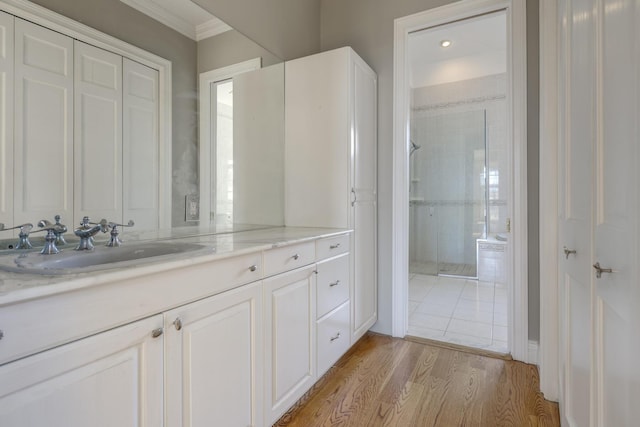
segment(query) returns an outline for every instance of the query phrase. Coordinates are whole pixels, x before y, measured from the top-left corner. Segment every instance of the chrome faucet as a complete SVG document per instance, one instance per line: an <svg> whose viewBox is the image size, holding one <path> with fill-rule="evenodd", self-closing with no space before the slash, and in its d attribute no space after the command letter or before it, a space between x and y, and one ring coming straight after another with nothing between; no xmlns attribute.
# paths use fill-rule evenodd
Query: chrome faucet
<svg viewBox="0 0 640 427"><path fill-rule="evenodd" d="M68 231L67 227L60 222L61 216L56 214L54 218L56 220L55 225L49 221L45 219L39 221L37 225L42 228L45 229L53 227L52 229L55 237L55 245L66 245L67 243L63 235L64 233Z"/></svg>
<svg viewBox="0 0 640 427"><path fill-rule="evenodd" d="M117 247L121 246L122 242L119 237L119 231L116 227L130 227L134 226L134 220L129 220L128 224L118 224L111 222L107 224L111 229L110 235L110 239L106 246L111 247Z"/></svg>
<svg viewBox="0 0 640 427"><path fill-rule="evenodd" d="M33 224L29 223L25 223L20 225L9 228L4 228L4 224L0 224L0 231L4 231L8 230L19 229L20 231L18 237L19 237L19 241L15 248L16 249L31 249L32 245L29 240L29 234L33 228Z"/></svg>
<svg viewBox="0 0 640 427"><path fill-rule="evenodd" d="M74 250L93 250L94 246L92 240L93 236L100 232L106 233L109 229L109 224L106 219L103 219L98 223L90 227L88 220L88 216L84 218L88 221L84 221L78 229L74 230L74 234L80 238L80 242Z"/></svg>

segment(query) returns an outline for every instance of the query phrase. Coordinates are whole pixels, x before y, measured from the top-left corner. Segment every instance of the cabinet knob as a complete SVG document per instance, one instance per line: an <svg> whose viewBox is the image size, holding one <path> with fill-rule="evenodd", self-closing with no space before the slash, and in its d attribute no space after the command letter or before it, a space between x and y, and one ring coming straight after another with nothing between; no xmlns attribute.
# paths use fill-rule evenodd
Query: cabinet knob
<svg viewBox="0 0 640 427"><path fill-rule="evenodd" d="M163 333L163 328L157 328L152 331L152 336L153 338L157 338L161 336Z"/></svg>
<svg viewBox="0 0 640 427"><path fill-rule="evenodd" d="M335 243L337 244L330 245L330 249L333 250L331 249L336 249L340 247L340 243Z"/></svg>
<svg viewBox="0 0 640 427"><path fill-rule="evenodd" d="M332 342L340 338L341 335L340 332L336 332L338 333L333 337L330 338L330 342Z"/></svg>
<svg viewBox="0 0 640 427"><path fill-rule="evenodd" d="M249 269L251 272L255 272L257 269L257 265L253 264L255 265L251 265L249 268Z"/></svg>
<svg viewBox="0 0 640 427"><path fill-rule="evenodd" d="M295 260L298 260L299 259L299 255L298 254L295 254L291 257Z"/></svg>
<svg viewBox="0 0 640 427"><path fill-rule="evenodd" d="M174 325L176 330L180 331L182 328L182 322L180 318L178 317L174 320L173 325Z"/></svg>
<svg viewBox="0 0 640 427"><path fill-rule="evenodd" d="M332 287L336 286L340 284L340 280L336 280L335 282L329 284L330 287Z"/></svg>
<svg viewBox="0 0 640 427"><path fill-rule="evenodd" d="M0 339L1 341L4 336L4 333L1 329L0 332Z"/></svg>

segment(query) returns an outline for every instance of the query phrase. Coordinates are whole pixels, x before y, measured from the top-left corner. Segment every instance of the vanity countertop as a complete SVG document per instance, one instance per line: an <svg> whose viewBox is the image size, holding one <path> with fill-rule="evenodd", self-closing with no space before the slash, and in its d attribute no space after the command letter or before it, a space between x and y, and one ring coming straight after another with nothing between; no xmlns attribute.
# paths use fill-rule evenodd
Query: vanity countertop
<svg viewBox="0 0 640 427"><path fill-rule="evenodd" d="M148 259L143 262L130 261L116 269L110 269L85 273L76 273L60 275L29 274L0 270L0 306L101 284L118 281L208 262L249 253L253 253L278 247L332 236L351 231L344 229L292 227L273 227L255 230L214 234L198 228L179 229L136 236L132 233L127 234L128 240L123 244L135 245L138 241L135 237L144 237L145 242L156 240L166 244L171 244L168 240L175 242L195 243L203 245L203 250L158 257L152 261ZM16 252L5 251L0 257L16 257ZM44 257L54 257L57 255L40 255ZM117 247L108 250L118 251ZM79 258L84 254L78 253ZM74 250L70 248L64 251Z"/></svg>

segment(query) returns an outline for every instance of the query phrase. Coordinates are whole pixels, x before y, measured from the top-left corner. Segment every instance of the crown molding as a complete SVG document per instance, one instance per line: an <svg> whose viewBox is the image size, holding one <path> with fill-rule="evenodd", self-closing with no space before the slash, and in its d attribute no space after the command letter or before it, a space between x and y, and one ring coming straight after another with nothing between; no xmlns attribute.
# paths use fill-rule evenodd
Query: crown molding
<svg viewBox="0 0 640 427"><path fill-rule="evenodd" d="M195 26L187 20L167 10L152 0L119 0L123 3L149 16L159 22L171 28L185 36L196 41L222 33L232 28L219 19L215 17L204 23Z"/></svg>
<svg viewBox="0 0 640 427"><path fill-rule="evenodd" d="M222 33L233 29L231 27L219 19L215 18L196 26L195 32L196 34L196 42Z"/></svg>

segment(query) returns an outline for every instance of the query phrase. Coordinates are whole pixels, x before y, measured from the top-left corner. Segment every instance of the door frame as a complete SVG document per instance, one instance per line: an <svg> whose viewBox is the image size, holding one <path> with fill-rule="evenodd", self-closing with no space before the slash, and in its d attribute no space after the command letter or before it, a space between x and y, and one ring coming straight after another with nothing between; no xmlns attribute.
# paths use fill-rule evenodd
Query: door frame
<svg viewBox="0 0 640 427"><path fill-rule="evenodd" d="M210 221L211 203L211 176L215 171L215 167L210 163L212 146L211 145L211 100L210 87L211 83L229 79L240 73L257 70L261 68L261 58L257 57L252 59L231 65L200 73L199 78L199 180L200 225L202 225L205 220L208 225ZM205 212L208 217L205 217Z"/></svg>
<svg viewBox="0 0 640 427"><path fill-rule="evenodd" d="M508 47L507 69L509 80L507 91L509 117L507 121L509 127L508 134L513 142L511 155L512 161L512 188L510 216L514 226L511 233L512 248L509 259L507 276L513 284L509 292L509 332L508 343L512 356L517 360L536 363L536 351L530 351L528 336L528 289L527 162L527 104L526 91L527 87L526 60L526 0L464 0L397 19L394 23L394 81L393 168L392 259L392 336L403 337L408 330L409 198L409 127L410 121L408 64L407 51L409 34L414 31L506 9Z"/></svg>
<svg viewBox="0 0 640 427"><path fill-rule="evenodd" d="M539 211L540 215L539 227L540 231L540 335L539 351L540 387L546 399L555 401L559 399L559 311L558 278L559 268L558 179L559 175L558 162L559 124L559 106L558 89L559 85L558 54L559 33L558 22L558 5L556 0L541 0L539 5L540 61L540 183L539 191L540 203Z"/></svg>

